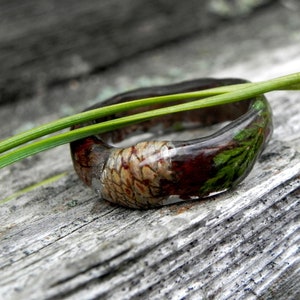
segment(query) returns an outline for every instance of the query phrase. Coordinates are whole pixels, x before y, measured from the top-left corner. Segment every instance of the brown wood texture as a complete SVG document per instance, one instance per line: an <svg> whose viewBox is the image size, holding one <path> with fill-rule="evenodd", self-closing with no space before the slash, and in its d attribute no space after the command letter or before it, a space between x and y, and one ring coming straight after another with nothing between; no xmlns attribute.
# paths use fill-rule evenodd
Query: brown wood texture
<svg viewBox="0 0 300 300"><path fill-rule="evenodd" d="M300 299L300 254L299 250L300 230L300 92L275 92L267 95L274 113L274 133L270 143L248 177L234 190L215 197L209 201L196 201L144 211L127 209L111 205L97 197L79 181L72 167L68 146L63 146L40 154L0 170L0 201L7 200L0 208L0 299L292 299ZM199 34L185 40L135 57L110 69L85 79L72 81L31 98L0 105L0 138L73 112L79 111L94 102L123 90L160 83L168 83L204 76L225 77L241 77L256 81L300 71L300 27L299 10L278 4L237 23L229 24L206 35Z"/></svg>

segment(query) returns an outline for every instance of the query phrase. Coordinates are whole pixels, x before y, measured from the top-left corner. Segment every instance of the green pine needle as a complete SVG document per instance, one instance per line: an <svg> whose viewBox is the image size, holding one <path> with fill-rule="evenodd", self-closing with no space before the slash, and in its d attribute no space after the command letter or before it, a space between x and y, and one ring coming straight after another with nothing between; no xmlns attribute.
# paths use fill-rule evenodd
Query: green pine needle
<svg viewBox="0 0 300 300"><path fill-rule="evenodd" d="M178 112L225 104L243 100L265 93L277 90L300 90L300 72L257 83L249 83L226 86L194 92L174 94L131 101L104 107L63 118L38 127L4 140L0 142L0 169L15 162L45 150L49 149L92 135L110 131L156 117ZM62 133L35 141L34 140L69 127L78 124L110 115L120 112L140 107L161 103L167 103L187 99L196 98L200 98L187 103L174 105L128 116L80 128L75 130Z"/></svg>

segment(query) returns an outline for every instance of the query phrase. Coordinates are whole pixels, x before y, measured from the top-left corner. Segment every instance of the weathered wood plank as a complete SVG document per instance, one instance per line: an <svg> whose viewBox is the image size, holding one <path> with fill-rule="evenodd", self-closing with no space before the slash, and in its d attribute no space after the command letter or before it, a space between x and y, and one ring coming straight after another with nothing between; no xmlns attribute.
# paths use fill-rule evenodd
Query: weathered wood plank
<svg viewBox="0 0 300 300"><path fill-rule="evenodd" d="M43 185L0 206L0 296L4 299L140 299L298 299L300 294L300 256L299 252L300 224L300 133L299 129L300 111L300 94L282 92L269 95L274 114L275 128L273 139L249 176L237 189L214 198L210 201L198 201L146 211L130 210L113 206L100 200L80 183L73 171L67 147L61 147L29 159L0 171L1 193L0 200L23 188L55 175L65 173L63 177L47 185ZM82 102L92 98L102 98L110 92L104 89L106 84L115 91L139 85L176 80L207 75L230 76L240 76L255 80L268 78L282 74L299 71L299 35L300 21L296 13L281 8L253 18L251 22L241 23L239 27L228 26L206 38L201 37L151 53L83 82L51 91L45 96L28 100L15 106L7 105L0 112L1 137L29 122L41 123L62 114L65 107L84 108ZM241 40L241 35L253 38ZM157 72L163 79L154 77ZM182 65L182 55L187 61Z"/></svg>
<svg viewBox="0 0 300 300"><path fill-rule="evenodd" d="M153 1L139 0L108 0L84 2L80 1L32 0L23 1L17 0L0 2L0 18L1 22L0 31L0 102L13 100L39 93L50 85L88 74L132 55L198 31L204 31L219 25L224 13L228 19L250 12L257 7L271 1L267 0L248 1L242 4L233 4L228 1L213 1L202 0L201 4L194 0L181 1L177 0L170 1L160 0Z"/></svg>
<svg viewBox="0 0 300 300"><path fill-rule="evenodd" d="M1 245L1 284L8 288L3 295L7 299L13 295L17 298L52 299L63 297L77 299L99 297L107 299L114 297L122 299L139 296L157 298L159 294L170 295L168 299L176 298L176 294L210 297L221 297L270 293L269 287L271 283L287 273L297 277L300 260L298 251L299 235L299 212L300 158L299 153L275 141L267 150L249 179L237 191L218 197L213 200L173 206L145 212L114 208L107 204L95 202L95 198L87 193L80 187L76 192L79 201L73 209L67 201L59 202L67 193L59 187L63 185L68 191L70 179L63 179L55 185L60 191L53 206L49 205L50 199L43 199L40 195L41 191L34 192L31 198L31 211L40 210L39 204L45 208L44 215L28 216L21 226L12 226ZM295 281L295 289L289 289L293 296L299 289L299 281ZM14 291L10 290L11 284L17 280L18 289ZM281 282L277 282L272 290L280 290ZM74 180L69 188L75 189ZM280 163L275 165L274 159ZM13 202L8 208L14 207ZM266 277L270 283L266 284Z"/></svg>

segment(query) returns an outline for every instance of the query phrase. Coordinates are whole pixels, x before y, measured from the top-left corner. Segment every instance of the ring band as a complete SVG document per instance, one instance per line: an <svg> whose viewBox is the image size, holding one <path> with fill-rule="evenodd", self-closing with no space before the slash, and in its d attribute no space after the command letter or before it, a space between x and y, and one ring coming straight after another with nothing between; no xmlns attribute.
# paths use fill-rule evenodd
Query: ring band
<svg viewBox="0 0 300 300"><path fill-rule="evenodd" d="M254 98L233 103L158 117L142 123L99 135L92 136L70 143L73 164L76 172L83 182L94 189L102 198L114 203L127 207L143 209L160 206L170 202L174 199L178 201L202 198L225 191L235 186L243 180L251 170L256 160L269 140L272 132L272 116L269 104L264 96L260 95ZM92 109L122 102L157 96L201 90L221 86L247 82L241 79L221 79L205 78L169 85L138 89L117 95L88 109ZM142 140L129 146L123 147L115 145L132 137L145 134L157 136L185 130L185 134L198 128L227 121L231 122L209 136L188 140ZM94 121L99 122L129 115L128 111ZM148 110L149 106L129 112L131 114ZM72 129L87 126L93 122L74 126ZM150 108L158 108L166 105L157 105Z"/></svg>

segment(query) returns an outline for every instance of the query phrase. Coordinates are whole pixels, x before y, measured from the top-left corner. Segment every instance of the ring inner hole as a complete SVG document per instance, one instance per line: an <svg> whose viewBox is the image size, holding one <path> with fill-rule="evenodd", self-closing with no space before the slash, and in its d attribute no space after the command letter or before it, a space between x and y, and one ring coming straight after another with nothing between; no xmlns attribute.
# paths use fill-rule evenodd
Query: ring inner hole
<svg viewBox="0 0 300 300"><path fill-rule="evenodd" d="M248 111L251 100L247 100L245 101L237 102L213 107L177 113L155 118L138 124L132 125L109 133L98 135L102 140L108 144L117 147L127 147L135 144L141 141L156 140L165 140L174 141L189 140L202 137L207 136L217 131L226 125L231 121L236 119ZM137 109L133 111L130 111L130 115L153 109L155 107L151 106ZM110 118L117 118L129 115L129 113L121 113Z"/></svg>

